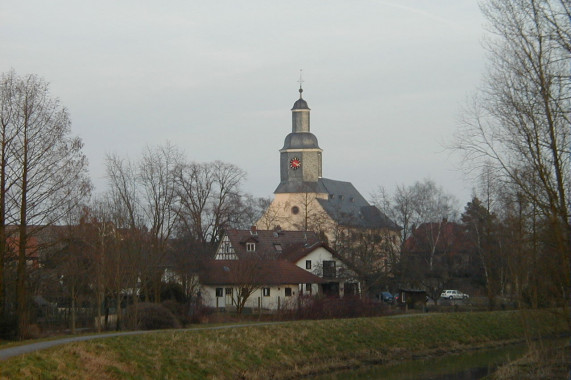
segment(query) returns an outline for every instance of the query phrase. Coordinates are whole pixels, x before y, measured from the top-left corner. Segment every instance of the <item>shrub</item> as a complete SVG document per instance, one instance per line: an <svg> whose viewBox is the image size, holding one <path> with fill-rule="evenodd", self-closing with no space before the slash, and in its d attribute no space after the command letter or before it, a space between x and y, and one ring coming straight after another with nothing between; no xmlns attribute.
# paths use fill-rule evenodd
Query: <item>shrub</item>
<svg viewBox="0 0 571 380"><path fill-rule="evenodd" d="M17 329L17 321L15 316L4 317L0 316L0 340L4 339L7 340L14 340L18 337L16 335Z"/></svg>
<svg viewBox="0 0 571 380"><path fill-rule="evenodd" d="M125 316L125 322L128 329L152 330L159 329L179 328L181 327L179 322L172 312L167 309L163 305L151 303L140 303L136 305L131 305L127 308Z"/></svg>
<svg viewBox="0 0 571 380"><path fill-rule="evenodd" d="M174 283L169 283L163 285L161 292L161 300L173 300L179 303L184 303L188 301L183 288L180 284Z"/></svg>
<svg viewBox="0 0 571 380"><path fill-rule="evenodd" d="M297 308L285 311L283 316L298 319L315 319L338 318L350 318L377 315L382 313L381 309L382 305L375 304L366 299L362 299L358 297L347 296L342 298L334 297L315 297L310 296L301 298Z"/></svg>

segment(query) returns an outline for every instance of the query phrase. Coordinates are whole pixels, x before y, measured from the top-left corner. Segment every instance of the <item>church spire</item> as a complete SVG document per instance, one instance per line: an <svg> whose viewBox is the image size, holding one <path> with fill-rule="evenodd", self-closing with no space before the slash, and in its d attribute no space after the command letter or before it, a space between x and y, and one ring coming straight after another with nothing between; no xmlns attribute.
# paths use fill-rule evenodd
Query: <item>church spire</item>
<svg viewBox="0 0 571 380"><path fill-rule="evenodd" d="M303 90L302 85L303 81L302 76L302 70L300 70L299 89L300 98L294 103L292 110L292 133L299 133L310 132L310 110L307 103L302 96Z"/></svg>
<svg viewBox="0 0 571 380"><path fill-rule="evenodd" d="M300 100L301 99L302 99L303 88L302 87L303 81L304 83L302 76L302 69L300 69L300 76L298 81L299 85Z"/></svg>

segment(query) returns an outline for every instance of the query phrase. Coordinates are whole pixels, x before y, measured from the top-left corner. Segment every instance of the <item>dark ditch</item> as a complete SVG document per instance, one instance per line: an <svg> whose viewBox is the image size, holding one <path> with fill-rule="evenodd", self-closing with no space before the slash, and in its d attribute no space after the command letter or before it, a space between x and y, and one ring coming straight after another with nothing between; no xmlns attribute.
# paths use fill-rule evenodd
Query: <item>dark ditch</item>
<svg viewBox="0 0 571 380"><path fill-rule="evenodd" d="M527 351L527 345L522 344L490 349L473 351L447 355L440 357L425 358L416 360L409 360L389 365L379 365L350 370L346 370L310 378L316 380L353 380L372 379L395 380L471 380L480 379L490 374L501 365L522 357ZM563 344L562 340L554 339L551 344Z"/></svg>

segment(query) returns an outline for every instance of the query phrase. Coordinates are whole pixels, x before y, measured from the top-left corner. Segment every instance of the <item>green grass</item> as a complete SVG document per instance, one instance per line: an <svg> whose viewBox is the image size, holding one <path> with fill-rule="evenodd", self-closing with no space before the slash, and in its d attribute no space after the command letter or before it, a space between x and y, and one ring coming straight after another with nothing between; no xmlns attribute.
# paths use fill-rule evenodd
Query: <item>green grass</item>
<svg viewBox="0 0 571 380"><path fill-rule="evenodd" d="M135 336L114 337L65 345L1 362L0 379L25 378L68 379L153 379L157 378L182 379L232 379L242 377L250 379L283 378L296 378L303 375L362 365L364 363L380 363L420 356L452 352L522 340L525 336L523 315L530 326L531 336L557 335L569 332L568 322L563 312L541 311L525 313L511 311L497 312L423 314L392 318L387 317L313 321L299 321L267 326L251 326L232 329L189 331L164 331Z"/></svg>

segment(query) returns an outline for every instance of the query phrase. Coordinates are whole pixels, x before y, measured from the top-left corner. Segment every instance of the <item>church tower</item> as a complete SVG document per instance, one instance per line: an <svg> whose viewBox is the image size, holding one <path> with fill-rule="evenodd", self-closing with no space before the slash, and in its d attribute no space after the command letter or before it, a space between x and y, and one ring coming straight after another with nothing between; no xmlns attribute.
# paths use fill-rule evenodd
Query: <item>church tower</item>
<svg viewBox="0 0 571 380"><path fill-rule="evenodd" d="M292 109L292 132L286 136L283 147L280 151L280 183L274 193L299 193L317 190L318 181L322 176L322 149L319 148L318 141L315 135L310 132L310 109L307 103L302 97L303 89L300 87L299 91L300 95L299 99L295 102Z"/></svg>
<svg viewBox="0 0 571 380"><path fill-rule="evenodd" d="M382 236L394 235L397 242L400 231L399 227L365 199L350 182L322 178L322 150L315 135L310 132L310 109L302 95L303 91L300 85L299 96L292 107L292 130L285 138L284 144L280 151L280 182L274 193L274 199L256 224L261 229L272 229L278 226L285 230L322 232L333 245L340 229L357 230L369 232L375 231Z"/></svg>

